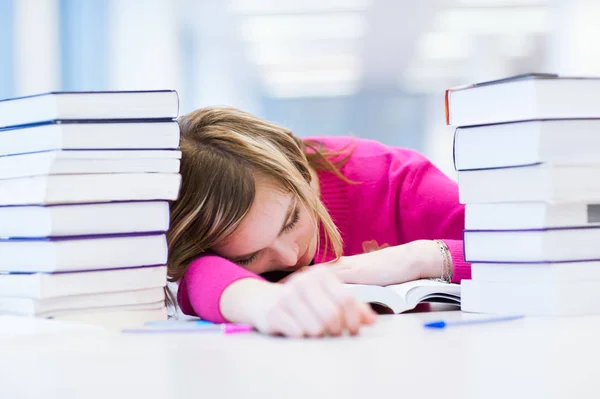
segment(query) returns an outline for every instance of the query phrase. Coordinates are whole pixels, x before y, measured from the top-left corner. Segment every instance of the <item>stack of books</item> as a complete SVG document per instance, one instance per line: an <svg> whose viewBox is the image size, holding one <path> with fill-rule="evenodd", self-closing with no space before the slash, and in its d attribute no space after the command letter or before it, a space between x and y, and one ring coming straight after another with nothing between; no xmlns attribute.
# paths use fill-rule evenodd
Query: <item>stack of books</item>
<svg viewBox="0 0 600 399"><path fill-rule="evenodd" d="M177 93L173 91L147 91L143 92L57 92L0 101L0 314L7 314L73 320L124 326L137 325L149 320L167 319L165 300L167 245L165 232L169 229L169 201L177 199L181 178L179 171L180 161Z"/></svg>
<svg viewBox="0 0 600 399"><path fill-rule="evenodd" d="M454 161L458 176L460 202L465 204L464 260L472 263L472 279L462 282L462 310L471 312L536 315L571 315L600 313L600 221L600 103L596 98L600 88L600 79L586 78L568 78L547 74L530 74L448 90L446 96L447 124L456 126L454 142Z"/></svg>

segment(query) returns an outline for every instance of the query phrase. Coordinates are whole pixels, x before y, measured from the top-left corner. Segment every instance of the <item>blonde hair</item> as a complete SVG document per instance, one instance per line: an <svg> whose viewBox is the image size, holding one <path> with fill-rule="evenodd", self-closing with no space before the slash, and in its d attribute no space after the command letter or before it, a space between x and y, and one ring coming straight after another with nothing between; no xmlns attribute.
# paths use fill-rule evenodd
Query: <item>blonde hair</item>
<svg viewBox="0 0 600 399"><path fill-rule="evenodd" d="M325 248L332 251L338 259L342 252L342 240L340 234L315 190L310 187L311 177L309 166L318 169L331 171L345 181L338 168L347 158L332 162L330 158L337 153L327 153L315 142L303 141L284 128L260 119L237 109L211 107L197 110L181 117L179 121L181 133L180 148L182 152L181 166L182 182L179 199L171 204L171 226L167 234L169 251L168 272L170 281L178 281L184 274L191 261L212 248L218 242L233 232L250 209L255 197L255 174L259 173L268 178L279 188L296 196L309 210L315 222L321 224L325 233Z"/></svg>

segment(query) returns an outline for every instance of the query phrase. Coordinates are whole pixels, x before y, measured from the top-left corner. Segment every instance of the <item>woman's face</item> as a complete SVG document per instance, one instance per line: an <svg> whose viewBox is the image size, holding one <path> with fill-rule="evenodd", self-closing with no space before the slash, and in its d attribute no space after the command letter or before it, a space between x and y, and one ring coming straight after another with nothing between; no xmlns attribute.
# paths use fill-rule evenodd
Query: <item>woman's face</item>
<svg viewBox="0 0 600 399"><path fill-rule="evenodd" d="M305 206L292 194L283 192L263 177L257 175L256 182L256 194L255 199L248 213L234 232L212 248L215 253L232 261L257 274L278 270L293 271L312 262L317 248L317 228Z"/></svg>

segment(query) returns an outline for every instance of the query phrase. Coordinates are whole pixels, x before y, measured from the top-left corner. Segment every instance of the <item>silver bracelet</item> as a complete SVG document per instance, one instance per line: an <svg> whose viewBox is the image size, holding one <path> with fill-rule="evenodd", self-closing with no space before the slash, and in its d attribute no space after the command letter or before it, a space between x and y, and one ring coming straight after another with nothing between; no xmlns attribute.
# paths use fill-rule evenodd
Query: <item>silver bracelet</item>
<svg viewBox="0 0 600 399"><path fill-rule="evenodd" d="M443 240L434 240L437 244L440 250L442 257L442 264L441 277L437 280L446 283L451 283L453 275L452 270L452 260L449 249Z"/></svg>

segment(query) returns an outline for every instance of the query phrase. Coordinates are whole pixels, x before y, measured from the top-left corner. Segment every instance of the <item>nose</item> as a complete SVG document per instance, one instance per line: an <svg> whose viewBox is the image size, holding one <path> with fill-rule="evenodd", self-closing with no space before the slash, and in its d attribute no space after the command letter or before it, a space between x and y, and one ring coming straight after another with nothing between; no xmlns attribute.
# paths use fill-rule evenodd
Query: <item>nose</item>
<svg viewBox="0 0 600 399"><path fill-rule="evenodd" d="M277 255L277 261L281 267L291 267L296 265L298 261L299 251L298 245L294 242L287 242L284 240L279 240L276 244L274 249Z"/></svg>

